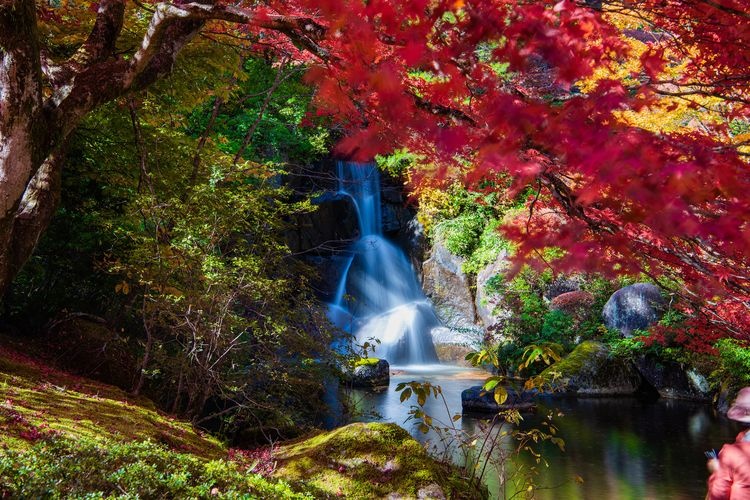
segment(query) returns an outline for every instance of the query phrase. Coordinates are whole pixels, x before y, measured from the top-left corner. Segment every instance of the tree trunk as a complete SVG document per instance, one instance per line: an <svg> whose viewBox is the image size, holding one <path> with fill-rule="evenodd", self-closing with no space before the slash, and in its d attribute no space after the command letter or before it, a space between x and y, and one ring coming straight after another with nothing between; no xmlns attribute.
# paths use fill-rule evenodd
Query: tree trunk
<svg viewBox="0 0 750 500"><path fill-rule="evenodd" d="M47 226L59 195L59 156L55 155L48 158L51 147L42 104L41 68L34 2L29 0L17 1L0 0L0 295L5 293L13 278L30 255L40 234Z"/></svg>
<svg viewBox="0 0 750 500"><path fill-rule="evenodd" d="M125 0L99 0L96 20L87 38L68 60L55 61L39 39L35 0L0 0L0 299L32 253L41 234L47 227L59 202L62 166L64 162L64 144L84 117L99 106L133 91L140 90L169 75L182 48L192 40L210 19L247 24L284 33L297 44L322 58L329 54L315 42L324 35L324 30L311 19L291 16L257 16L252 8L243 9L210 0L156 4L150 13L151 19L137 49L126 58L116 52L124 21Z"/></svg>

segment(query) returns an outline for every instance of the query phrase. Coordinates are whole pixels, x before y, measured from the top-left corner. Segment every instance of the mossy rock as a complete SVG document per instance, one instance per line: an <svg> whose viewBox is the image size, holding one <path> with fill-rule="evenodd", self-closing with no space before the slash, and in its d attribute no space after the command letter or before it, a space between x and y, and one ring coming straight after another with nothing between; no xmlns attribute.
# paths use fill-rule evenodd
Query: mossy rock
<svg viewBox="0 0 750 500"><path fill-rule="evenodd" d="M553 392L562 392L585 396L610 396L633 395L641 385L641 376L629 360L615 357L605 344L595 341L585 341L577 346L569 355L546 369L540 375L540 380L544 388L551 388Z"/></svg>
<svg viewBox="0 0 750 500"><path fill-rule="evenodd" d="M387 498L484 498L484 494L473 486L454 468L436 461L430 457L422 446L398 425L389 423L355 423L281 446L273 453L279 463L275 476L318 498L336 497L364 499Z"/></svg>
<svg viewBox="0 0 750 500"><path fill-rule="evenodd" d="M383 389L388 387L390 382L390 365L386 360L377 358L363 358L355 362L354 369L345 375L349 380L353 387L369 389Z"/></svg>

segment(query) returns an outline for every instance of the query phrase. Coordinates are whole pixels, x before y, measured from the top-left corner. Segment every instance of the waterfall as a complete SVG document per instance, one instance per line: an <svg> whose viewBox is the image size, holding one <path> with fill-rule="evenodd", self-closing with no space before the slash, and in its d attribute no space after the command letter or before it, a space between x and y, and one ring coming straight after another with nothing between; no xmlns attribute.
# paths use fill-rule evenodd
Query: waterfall
<svg viewBox="0 0 750 500"><path fill-rule="evenodd" d="M343 267L333 302L329 306L329 313L333 322L353 335L359 344L377 339L381 342L376 347L375 356L386 359L393 365L402 365L434 363L438 362L430 331L440 324L431 304L425 296L408 259L402 250L383 237L381 224L380 181L377 167L372 163L337 162L339 194L351 197L357 211L361 237L350 247L350 257Z"/></svg>

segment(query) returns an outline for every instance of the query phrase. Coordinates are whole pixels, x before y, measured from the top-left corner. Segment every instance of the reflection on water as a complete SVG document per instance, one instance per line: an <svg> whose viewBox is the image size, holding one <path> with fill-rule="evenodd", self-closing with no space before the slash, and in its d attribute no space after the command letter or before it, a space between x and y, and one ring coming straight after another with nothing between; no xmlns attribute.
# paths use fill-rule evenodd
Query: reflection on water
<svg viewBox="0 0 750 500"><path fill-rule="evenodd" d="M710 406L683 401L665 400L649 403L630 398L577 399L573 398L544 398L536 414L525 415L521 429L539 428L550 412L561 413L565 416L553 418L560 437L565 441L565 453L548 442L537 448L549 463L549 467L539 466L528 456L514 462L515 468L537 466L541 470L535 484L549 489L537 489L535 499L699 499L704 497L707 474L703 452L731 441L742 428L740 424L715 415ZM430 382L441 386L446 399L447 411L441 400L430 399L425 407L427 413L448 422L451 415L461 412L460 394L462 390L478 383L487 373L462 368L442 367L418 371L409 366L392 375L390 389L381 393L355 391L354 400L363 420L374 420L372 412L379 414L383 420L399 423L422 442L428 442L442 452L439 436L431 432L426 435L420 433L416 422L408 420L409 404L401 404L394 388L399 383L413 380ZM462 431L468 434L478 431L479 420L464 416L456 425ZM487 472L486 481L494 496L499 496L497 472ZM502 442L498 447L508 449L512 443ZM574 479L577 475L584 480L580 485ZM454 455L454 459L461 461L460 455Z"/></svg>

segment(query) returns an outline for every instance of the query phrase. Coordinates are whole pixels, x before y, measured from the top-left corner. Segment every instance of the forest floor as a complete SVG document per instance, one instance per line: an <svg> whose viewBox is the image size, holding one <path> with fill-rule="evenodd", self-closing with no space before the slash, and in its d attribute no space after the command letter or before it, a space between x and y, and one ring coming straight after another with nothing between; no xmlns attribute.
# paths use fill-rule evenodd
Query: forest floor
<svg viewBox="0 0 750 500"><path fill-rule="evenodd" d="M163 414L146 398L133 396L115 387L59 371L8 347L0 347L0 497L58 497L85 496L93 498L111 497L274 498L381 498L391 495L395 498L477 498L483 495L470 487L457 469L434 461L408 433L394 424L353 424L328 432L322 432L271 448L260 450L233 450L214 437L197 430L189 423Z"/></svg>

